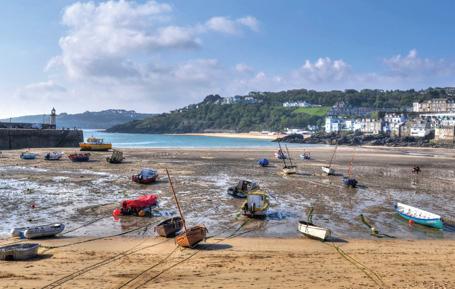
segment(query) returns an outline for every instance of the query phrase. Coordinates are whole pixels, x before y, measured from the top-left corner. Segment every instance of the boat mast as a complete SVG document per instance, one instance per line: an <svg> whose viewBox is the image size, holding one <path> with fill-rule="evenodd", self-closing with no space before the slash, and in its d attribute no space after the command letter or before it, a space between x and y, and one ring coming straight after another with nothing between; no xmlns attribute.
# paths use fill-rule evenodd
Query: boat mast
<svg viewBox="0 0 455 289"><path fill-rule="evenodd" d="M284 157L282 159L283 161L285 169L287 167L284 155L284 153L281 146L280 142L278 142L279 148L280 151L282 156Z"/></svg>
<svg viewBox="0 0 455 289"><path fill-rule="evenodd" d="M293 166L291 156L288 149L287 144L285 144L286 151L288 155L289 161L291 166Z"/></svg>
<svg viewBox="0 0 455 289"><path fill-rule="evenodd" d="M175 192L171 178L167 168L166 167L166 171L169 181L170 187L173 193L176 203L177 206L181 217L183 222L183 225L186 233L187 230L186 224L181 208Z"/></svg>
<svg viewBox="0 0 455 289"><path fill-rule="evenodd" d="M332 164L336 151L337 150L338 142L337 142L333 153L331 157L330 162L328 167L330 168Z"/></svg>
<svg viewBox="0 0 455 289"><path fill-rule="evenodd" d="M348 170L348 174L349 178L352 178L352 167L355 154L355 149L354 152L353 152L351 160L349 166Z"/></svg>

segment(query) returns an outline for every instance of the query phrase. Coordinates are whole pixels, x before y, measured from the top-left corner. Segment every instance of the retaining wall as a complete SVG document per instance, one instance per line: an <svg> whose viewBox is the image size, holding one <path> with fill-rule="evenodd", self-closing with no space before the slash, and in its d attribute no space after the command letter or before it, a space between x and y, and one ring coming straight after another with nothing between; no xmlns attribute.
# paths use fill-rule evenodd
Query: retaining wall
<svg viewBox="0 0 455 289"><path fill-rule="evenodd" d="M67 130L45 129L0 129L0 150L14 149L31 148L56 147L79 147L79 142L83 142L83 134L82 130Z"/></svg>

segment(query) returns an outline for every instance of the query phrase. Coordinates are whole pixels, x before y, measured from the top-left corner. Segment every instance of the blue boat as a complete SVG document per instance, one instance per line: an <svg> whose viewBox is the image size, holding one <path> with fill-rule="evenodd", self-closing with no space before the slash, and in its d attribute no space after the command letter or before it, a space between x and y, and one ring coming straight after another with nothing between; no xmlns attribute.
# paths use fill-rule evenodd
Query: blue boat
<svg viewBox="0 0 455 289"><path fill-rule="evenodd" d="M262 158L264 159L260 159L258 162L258 164L262 167L266 167L270 164L269 163L268 159Z"/></svg>
<svg viewBox="0 0 455 289"><path fill-rule="evenodd" d="M26 160L31 160L36 159L37 154L29 152L23 152L22 154L21 152L20 158Z"/></svg>
<svg viewBox="0 0 455 289"><path fill-rule="evenodd" d="M344 185L347 187L356 188L358 183L358 181L356 179L347 177L344 177L343 180Z"/></svg>
<svg viewBox="0 0 455 289"><path fill-rule="evenodd" d="M400 203L395 204L395 208L399 215L408 220L412 220L415 223L439 229L443 229L443 223L440 216L436 214L417 208L407 205Z"/></svg>

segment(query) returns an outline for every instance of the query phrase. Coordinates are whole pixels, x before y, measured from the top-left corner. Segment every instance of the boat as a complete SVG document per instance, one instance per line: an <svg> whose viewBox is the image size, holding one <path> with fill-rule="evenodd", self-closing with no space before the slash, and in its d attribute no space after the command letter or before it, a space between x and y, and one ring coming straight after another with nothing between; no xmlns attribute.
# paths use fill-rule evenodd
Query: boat
<svg viewBox="0 0 455 289"><path fill-rule="evenodd" d="M117 150L113 150L112 154L111 156L106 158L106 161L110 163L115 164L121 163L124 159L123 154L123 152Z"/></svg>
<svg viewBox="0 0 455 289"><path fill-rule="evenodd" d="M228 188L227 193L232 196L236 198L246 198L248 193L256 189L259 189L259 186L254 182L249 181L245 180L240 180L236 186L230 187Z"/></svg>
<svg viewBox="0 0 455 289"><path fill-rule="evenodd" d="M284 166L282 170L282 171L285 175L296 174L297 172L297 166L293 165L291 156L287 146L286 144L285 146L287 154L287 158L283 159ZM279 144L278 142L280 149L280 151L282 151L280 142ZM289 164L287 164L286 159L290 160L289 161Z"/></svg>
<svg viewBox="0 0 455 289"><path fill-rule="evenodd" d="M247 195L247 200L242 204L241 208L243 212L244 215L250 217L265 217L270 204L269 203L269 198L267 194L263 191L259 190L254 190L256 191L249 192Z"/></svg>
<svg viewBox="0 0 455 289"><path fill-rule="evenodd" d="M441 216L418 208L403 204L398 202L395 206L395 210L399 213L399 215L406 219L415 223L439 229L443 229L443 222Z"/></svg>
<svg viewBox="0 0 455 289"><path fill-rule="evenodd" d="M324 174L328 175L327 176L336 174L335 173L335 170L331 167L337 150L338 144L338 142L335 147L334 151L332 155L328 166L322 166L322 168L321 168Z"/></svg>
<svg viewBox="0 0 455 289"><path fill-rule="evenodd" d="M60 160L63 155L63 153L57 152L49 152L45 154L44 159L47 160Z"/></svg>
<svg viewBox="0 0 455 289"><path fill-rule="evenodd" d="M287 159L287 155L284 153L283 152L280 148L275 154L274 154L276 158L282 160Z"/></svg>
<svg viewBox="0 0 455 289"><path fill-rule="evenodd" d="M358 182L352 175L352 166L354 158L354 154L353 152L352 158L349 165L348 172L348 176L343 177L343 183L346 187L355 188L357 187Z"/></svg>
<svg viewBox="0 0 455 289"><path fill-rule="evenodd" d="M207 232L208 232L207 228L203 225L198 225L188 228L185 221L174 187L168 170L166 168L166 172L169 180L170 187L174 196L175 201L183 224L184 230L178 234L175 238L176 243L181 247L192 248L202 241L206 239Z"/></svg>
<svg viewBox="0 0 455 289"><path fill-rule="evenodd" d="M148 195L144 195L134 199L123 200L121 203L121 207L119 210L118 208L114 209L113 214L115 216L121 215L126 216L130 215L143 217L148 216L152 216L151 208L157 205L158 196L155 194L150 194Z"/></svg>
<svg viewBox="0 0 455 289"><path fill-rule="evenodd" d="M165 220L155 226L154 231L160 236L168 238L169 237L173 237L181 230L183 226L183 222L181 218L182 217L174 217Z"/></svg>
<svg viewBox="0 0 455 289"><path fill-rule="evenodd" d="M258 164L262 167L266 167L270 164L269 163L268 159L264 158L262 160L261 158L258 162Z"/></svg>
<svg viewBox="0 0 455 289"><path fill-rule="evenodd" d="M16 244L5 246L0 247L0 260L12 261L15 260L26 260L37 257L38 253L39 245L38 243L25 243L21 244Z"/></svg>
<svg viewBox="0 0 455 289"><path fill-rule="evenodd" d="M65 225L60 223L55 223L53 224L44 225L36 226L25 227L19 228L15 228L11 230L11 235L14 237L25 238L29 239L49 237L53 237L63 231L65 227Z"/></svg>
<svg viewBox="0 0 455 289"><path fill-rule="evenodd" d="M305 160L310 160L311 158L311 157L310 153L304 151L304 153L302 154L300 154L300 159Z"/></svg>
<svg viewBox="0 0 455 289"><path fill-rule="evenodd" d="M25 152L21 153L20 158L26 160L31 160L36 159L37 154L33 153L26 151L28 152Z"/></svg>
<svg viewBox="0 0 455 289"><path fill-rule="evenodd" d="M82 151L107 151L113 148L111 143L105 143L103 139L99 138L91 137L86 140L88 141L79 144L81 152Z"/></svg>
<svg viewBox="0 0 455 289"><path fill-rule="evenodd" d="M68 157L71 161L76 162L88 162L90 158L90 153L75 153L68 155Z"/></svg>
<svg viewBox="0 0 455 289"><path fill-rule="evenodd" d="M132 176L132 181L142 184L148 184L156 182L158 178L158 173L156 170L147 168L146 169L142 169L140 173Z"/></svg>
<svg viewBox="0 0 455 289"><path fill-rule="evenodd" d="M303 234L311 238L315 238L324 241L331 235L331 231L328 229L316 226L313 223L301 220L299 221L298 230Z"/></svg>

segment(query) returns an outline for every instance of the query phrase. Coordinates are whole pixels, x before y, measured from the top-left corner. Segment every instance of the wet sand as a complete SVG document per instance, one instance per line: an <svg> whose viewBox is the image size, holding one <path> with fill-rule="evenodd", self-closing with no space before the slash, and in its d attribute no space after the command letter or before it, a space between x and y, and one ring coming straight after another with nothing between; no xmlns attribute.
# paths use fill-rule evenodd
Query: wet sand
<svg viewBox="0 0 455 289"><path fill-rule="evenodd" d="M203 223L209 228L209 243L219 243L194 250L175 251L170 257L124 288L135 288L179 260L198 252L189 259L163 273L141 287L198 288L455 288L454 260L455 234L452 230L438 230L416 225L410 226L393 211L393 203L397 201L420 207L453 219L455 210L455 151L442 149L389 148L356 148L340 147L334 162L337 176L323 176L320 169L331 157L334 147L310 147L312 161L302 161L297 157L305 149L292 147L299 174L285 177L279 173L283 163L273 158L274 149L185 149L177 150L155 149L125 149L126 162L119 165L108 164L105 159L110 153L94 152L89 163L72 163L67 158L54 162L43 161L44 149L31 150L42 154L38 160L19 160L19 151L4 151L0 160L0 200L3 205L0 215L0 243L10 243L6 235L11 227L63 221L71 232L55 240L38 240L43 245L73 244L88 238L105 238L46 251L42 248L43 258L28 262L0 262L0 288L38 288L98 262L107 264L88 271L64 284L61 288L117 288L171 253L175 247L173 240L127 255L110 262L105 260L137 245L136 250L165 240L154 236L153 225L128 233L129 238L115 236L160 220L177 212L165 178L153 185L147 186L131 183L130 176L142 167L156 168L164 176L164 168L169 168L189 224ZM254 180L271 195L271 209L266 219L248 221L238 213L242 200L231 199L226 193L226 188L237 183L240 178ZM146 193L157 193L160 199L155 218L124 217L118 222L113 221L111 213L121 200ZM310 206L316 207L313 222L332 229L336 242L323 243L302 238L296 230L298 221ZM398 237L394 240L373 238L358 217L362 212L380 231ZM360 184L359 189L345 189L340 178L346 173L354 152L353 172ZM351 263L334 248L334 244L373 271ZM272 164L267 168L259 168L255 163L261 157L268 157ZM419 165L423 172L417 176L410 173L413 165ZM240 235L224 240L241 225ZM67 154L75 150L63 149Z"/></svg>

